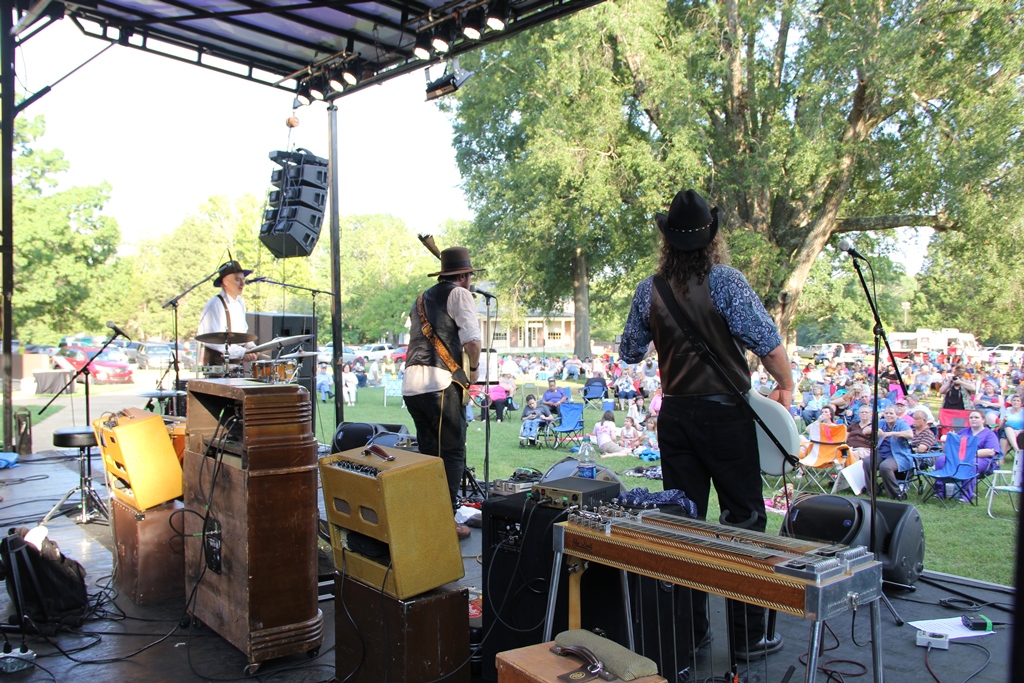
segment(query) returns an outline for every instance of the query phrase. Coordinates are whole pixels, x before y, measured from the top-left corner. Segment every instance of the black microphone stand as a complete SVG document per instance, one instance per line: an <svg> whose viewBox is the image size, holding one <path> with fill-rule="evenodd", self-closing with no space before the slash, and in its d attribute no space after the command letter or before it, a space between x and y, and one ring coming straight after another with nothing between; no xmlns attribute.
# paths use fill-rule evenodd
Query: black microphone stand
<svg viewBox="0 0 1024 683"><path fill-rule="evenodd" d="M71 489L53 506L39 524L43 525L56 514L68 499L77 492L81 492L81 519L83 524L88 522L95 512L90 511L90 506L97 513L109 519L109 514L99 495L92 486L91 475L91 447L87 451L83 448L80 457L85 462L80 462L80 481L78 486ZM39 411L39 416L80 377L84 377L86 426L92 428L90 397L90 364L99 357L120 334L116 331L85 363L68 381Z"/></svg>
<svg viewBox="0 0 1024 683"><path fill-rule="evenodd" d="M874 324L873 330L874 342L874 372L872 392L872 415L870 447L871 457L871 466L869 474L870 498L870 550L878 556L879 550L876 525L877 507L877 478L880 465L877 452L879 415L878 410L879 367L881 346L883 341L891 361L894 357L878 313L876 303L867 284L857 257L851 256L858 277L873 316ZM879 597L893 617L897 626L902 626L905 622L895 609L888 597L882 592ZM876 633L875 613L872 620L872 639L876 644L881 636L880 629ZM893 364L897 379L906 394L906 386L895 362ZM876 603L872 603L872 610L877 611ZM912 587L900 585L905 588Z"/></svg>
<svg viewBox="0 0 1024 683"><path fill-rule="evenodd" d="M179 332L178 301L202 284L216 277L219 273L219 269L197 282L179 294L173 297L162 305L162 309L173 308L172 315L172 330L174 342L173 347L173 360L175 380L173 390L177 391L180 385L179 346ZM175 409L172 414L178 415L177 404L178 403L176 399L174 403ZM198 353L194 363L200 364Z"/></svg>
<svg viewBox="0 0 1024 683"><path fill-rule="evenodd" d="M493 338L491 303L491 297L485 296L486 320L487 328L491 333L491 339L486 341L482 350L483 366L483 390L486 396L480 402L483 413L483 419L485 423L485 442L484 479L482 485L475 477L472 469L467 466L464 470L461 490L463 498L467 498L471 492L484 500L489 497L489 462L491 431L491 410L496 410L489 389L492 379L489 375L490 369L490 357Z"/></svg>
<svg viewBox="0 0 1024 683"><path fill-rule="evenodd" d="M313 332L317 325L316 302L316 294L323 294L333 297L333 292L303 286L281 282L265 278L261 278L259 282L277 286L287 289L295 289L310 292L311 296L313 324ZM319 407L316 399L315 378L316 374L314 370L318 363L314 360L311 365L309 394L311 402L317 409L311 411L312 422L311 426L314 436L316 433L317 414ZM341 390L336 383L335 400L337 414L343 415L343 402ZM315 333L311 343L314 351L317 347L317 341Z"/></svg>

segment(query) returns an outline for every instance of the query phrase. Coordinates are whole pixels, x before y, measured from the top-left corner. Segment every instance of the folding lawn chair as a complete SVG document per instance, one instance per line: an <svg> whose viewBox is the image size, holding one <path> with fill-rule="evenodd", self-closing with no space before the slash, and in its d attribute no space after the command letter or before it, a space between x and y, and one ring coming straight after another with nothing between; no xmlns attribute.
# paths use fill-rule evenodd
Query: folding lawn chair
<svg viewBox="0 0 1024 683"><path fill-rule="evenodd" d="M939 424L937 437L941 440L943 436L951 432L958 432L963 429L970 426L969 421L970 410L940 409L939 414Z"/></svg>
<svg viewBox="0 0 1024 683"><path fill-rule="evenodd" d="M961 436L955 433L948 433L946 437L944 449L945 461L942 466L933 471L920 473L926 480L934 483L926 490L923 502L932 497L938 497L944 506L948 507L948 502L974 502L967 497L968 485L975 481L978 475L975 467L978 447L978 438L974 435ZM952 484L952 490L945 485Z"/></svg>
<svg viewBox="0 0 1024 683"><path fill-rule="evenodd" d="M606 394L607 388L594 384L582 386L580 391L584 409L591 407L595 408L599 411L603 411L603 404Z"/></svg>
<svg viewBox="0 0 1024 683"><path fill-rule="evenodd" d="M1017 502L1014 496L1020 496L1022 489L1022 474L1024 474L1024 458L1019 451L1013 462L1013 470L997 470L993 475L993 481L987 492L988 502L988 515L994 519L998 519L993 513L993 504L998 493L1007 493L1013 510L1017 512ZM1008 482L1005 478L1009 475Z"/></svg>
<svg viewBox="0 0 1024 683"><path fill-rule="evenodd" d="M584 404L568 402L560 406L559 415L553 424L549 425L544 434L544 442L550 449L556 449L563 444L581 444L584 434L584 423L583 416Z"/></svg>
<svg viewBox="0 0 1024 683"><path fill-rule="evenodd" d="M807 427L808 440L801 447L801 462L803 477L799 480L798 489L802 490L813 483L822 493L826 493L833 488L833 483L846 462L849 452L849 448L846 443L847 429L845 425L813 423Z"/></svg>

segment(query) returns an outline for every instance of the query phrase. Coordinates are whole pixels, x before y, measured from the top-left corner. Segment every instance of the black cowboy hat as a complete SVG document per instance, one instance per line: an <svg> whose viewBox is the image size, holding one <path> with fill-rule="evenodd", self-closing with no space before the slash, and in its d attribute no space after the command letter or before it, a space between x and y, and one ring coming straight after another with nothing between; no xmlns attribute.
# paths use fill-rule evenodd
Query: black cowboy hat
<svg viewBox="0 0 1024 683"><path fill-rule="evenodd" d="M216 287L221 287L223 278L228 275L232 274L241 273L245 276L249 275L254 271L243 269L239 262L233 260L223 263L218 269L218 275L212 285Z"/></svg>
<svg viewBox="0 0 1024 683"><path fill-rule="evenodd" d="M720 211L717 207L710 209L703 198L692 189L678 192L671 204L668 215L658 213L655 217L656 224L671 245L682 252L703 249L713 240L719 229Z"/></svg>

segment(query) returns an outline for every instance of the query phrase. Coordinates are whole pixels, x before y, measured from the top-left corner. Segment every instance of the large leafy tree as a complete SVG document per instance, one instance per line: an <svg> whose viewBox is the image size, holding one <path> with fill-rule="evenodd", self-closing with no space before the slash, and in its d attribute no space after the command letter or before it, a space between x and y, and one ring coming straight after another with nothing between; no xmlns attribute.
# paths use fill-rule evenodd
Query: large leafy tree
<svg viewBox="0 0 1024 683"><path fill-rule="evenodd" d="M14 333L23 342L56 343L60 336L77 332L101 330L114 293L118 274L117 250L121 235L114 220L101 214L110 192L106 185L57 190L59 175L69 167L60 151L38 149L35 144L45 129L43 118L32 119L19 118L15 125L14 201L14 281L13 311Z"/></svg>
<svg viewBox="0 0 1024 683"><path fill-rule="evenodd" d="M992 0L965 5L943 0L801 2L607 0L599 6L461 59L477 77L461 89L453 106L457 155L470 201L478 213L474 226L479 248L490 246L496 276L520 297L542 304L573 295L579 335L587 335L590 279L635 282L650 270L655 241L651 218L680 188L696 187L722 208L734 263L743 270L785 328L791 324L818 254L838 234L918 225L979 235L1019 220L1024 99L1020 87L1024 46L1020 6Z"/></svg>

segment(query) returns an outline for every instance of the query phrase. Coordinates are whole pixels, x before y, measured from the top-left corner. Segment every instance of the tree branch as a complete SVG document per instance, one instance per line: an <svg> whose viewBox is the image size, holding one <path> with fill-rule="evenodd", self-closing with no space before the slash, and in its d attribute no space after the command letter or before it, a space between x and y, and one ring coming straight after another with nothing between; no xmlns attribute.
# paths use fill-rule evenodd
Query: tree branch
<svg viewBox="0 0 1024 683"><path fill-rule="evenodd" d="M937 231L959 230L960 226L941 213L927 215L905 214L841 218L836 220L833 234L840 233L858 232L894 229L900 227L930 227Z"/></svg>

